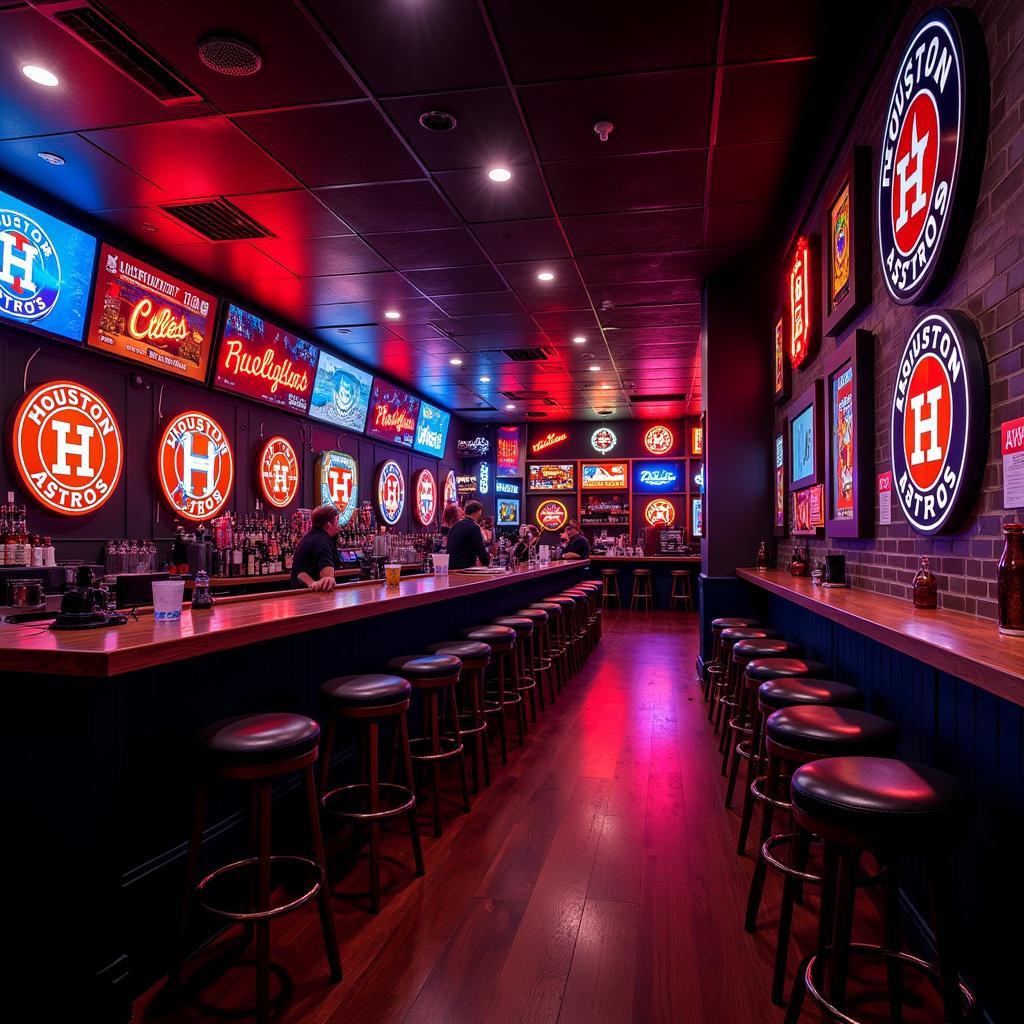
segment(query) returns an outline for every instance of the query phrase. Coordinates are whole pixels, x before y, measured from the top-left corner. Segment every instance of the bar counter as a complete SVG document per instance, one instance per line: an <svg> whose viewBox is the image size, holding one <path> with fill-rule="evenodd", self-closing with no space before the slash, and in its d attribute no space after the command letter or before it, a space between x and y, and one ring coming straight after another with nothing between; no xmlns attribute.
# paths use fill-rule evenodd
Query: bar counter
<svg viewBox="0 0 1024 1024"><path fill-rule="evenodd" d="M623 608L628 608L631 599L634 568L651 569L653 576L652 582L655 608L664 610L670 608L670 596L672 588L671 571L683 569L691 571L691 590L696 608L697 595L696 574L701 567L701 555L666 555L644 556L591 555L591 576L600 580L603 569L612 568L618 569L618 583Z"/></svg>
<svg viewBox="0 0 1024 1024"><path fill-rule="evenodd" d="M45 989L48 1019L128 1020L131 1000L168 970L193 802L193 738L200 727L227 717L267 711L293 712L320 719L319 688L329 677L382 670L389 658L415 652L564 589L587 576L588 562L576 560L484 577L455 572L444 578L416 575L389 589L380 581L346 584L330 594L297 591L222 599L211 612L184 611L180 622L156 623L148 614L121 627L60 634L34 625L0 627L0 671L6 700L0 733L7 798L3 869L11 884L15 920L29 922L8 958L9 1006L31 1005ZM205 864L222 864L245 855L248 834L241 790L226 785L212 791L203 856ZM274 791L274 830L296 851L306 842L301 792L288 776ZM354 755L349 734L342 734L334 757L337 778L353 774Z"/></svg>

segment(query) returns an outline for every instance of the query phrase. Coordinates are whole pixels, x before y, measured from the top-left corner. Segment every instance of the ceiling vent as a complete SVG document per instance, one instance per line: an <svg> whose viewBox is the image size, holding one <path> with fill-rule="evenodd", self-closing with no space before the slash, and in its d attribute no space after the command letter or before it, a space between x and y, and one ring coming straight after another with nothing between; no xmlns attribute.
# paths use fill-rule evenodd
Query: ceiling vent
<svg viewBox="0 0 1024 1024"><path fill-rule="evenodd" d="M675 402L684 402L688 400L688 393L664 393L662 394L647 394L637 395L633 394L629 395L629 400L631 404L655 403L660 404Z"/></svg>
<svg viewBox="0 0 1024 1024"><path fill-rule="evenodd" d="M549 401L549 393L545 390L521 390L519 391L509 391L501 392L502 396L509 401L543 401L547 404L556 404Z"/></svg>
<svg viewBox="0 0 1024 1024"><path fill-rule="evenodd" d="M203 98L180 77L178 73L140 42L125 28L105 13L88 4L80 2L37 8L77 38L91 50L125 74L155 98L167 105L201 102Z"/></svg>
<svg viewBox="0 0 1024 1024"><path fill-rule="evenodd" d="M262 56L253 44L238 38L220 35L213 35L205 38L198 44L197 51L200 61L212 71L230 77L247 77L258 73L262 66Z"/></svg>
<svg viewBox="0 0 1024 1024"><path fill-rule="evenodd" d="M227 199L221 199L161 207L165 211L212 241L221 241L273 237L273 233L251 218Z"/></svg>
<svg viewBox="0 0 1024 1024"><path fill-rule="evenodd" d="M527 419L538 419L547 418L548 414L544 412L538 411L527 411L525 415Z"/></svg>
<svg viewBox="0 0 1024 1024"><path fill-rule="evenodd" d="M534 348L512 349L502 350L505 355L512 361L518 362L545 361L549 360L552 350L539 347Z"/></svg>
<svg viewBox="0 0 1024 1024"><path fill-rule="evenodd" d="M480 405L468 407L459 407L451 410L456 413L472 413L497 412L496 407L485 404L480 404Z"/></svg>

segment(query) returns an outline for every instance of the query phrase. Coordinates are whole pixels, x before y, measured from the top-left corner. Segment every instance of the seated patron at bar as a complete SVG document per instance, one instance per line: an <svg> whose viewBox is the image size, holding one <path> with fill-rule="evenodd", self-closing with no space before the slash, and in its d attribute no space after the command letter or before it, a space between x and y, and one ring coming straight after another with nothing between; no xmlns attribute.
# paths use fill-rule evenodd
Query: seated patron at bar
<svg viewBox="0 0 1024 1024"><path fill-rule="evenodd" d="M435 553L442 553L447 551L448 536L451 529L459 520L462 513L458 505L450 503L445 506L442 516L442 523L438 537L435 543Z"/></svg>
<svg viewBox="0 0 1024 1024"><path fill-rule="evenodd" d="M489 565L490 558L485 545L480 523L483 516L483 507L479 501L471 500L465 505L465 516L452 527L448 535L447 549L449 554L449 570L456 570L468 568L478 564L484 566Z"/></svg>
<svg viewBox="0 0 1024 1024"><path fill-rule="evenodd" d="M312 591L332 592L336 586L335 571L340 566L337 550L337 537L340 531L338 522L339 509L328 502L316 508L312 514L312 529L299 541L294 554L291 582L293 586L303 585Z"/></svg>
<svg viewBox="0 0 1024 1024"><path fill-rule="evenodd" d="M539 530L531 524L524 524L520 529L519 539L513 550L513 563L518 564L528 562L532 553L536 551L539 539Z"/></svg>
<svg viewBox="0 0 1024 1024"><path fill-rule="evenodd" d="M562 557L566 559L587 559L590 555L590 545L585 536L580 532L578 524L574 521L569 521L562 535Z"/></svg>

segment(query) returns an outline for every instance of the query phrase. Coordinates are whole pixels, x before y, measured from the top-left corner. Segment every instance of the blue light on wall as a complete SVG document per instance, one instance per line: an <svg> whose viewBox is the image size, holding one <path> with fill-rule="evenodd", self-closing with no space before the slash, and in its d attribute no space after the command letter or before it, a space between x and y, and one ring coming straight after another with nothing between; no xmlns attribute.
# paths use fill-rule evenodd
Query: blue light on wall
<svg viewBox="0 0 1024 1024"><path fill-rule="evenodd" d="M633 461L633 491L639 493L671 493L685 490L685 483L679 462L657 460L659 461Z"/></svg>
<svg viewBox="0 0 1024 1024"><path fill-rule="evenodd" d="M478 494L485 495L489 493L489 479L490 475L489 464L485 462L480 463L478 478Z"/></svg>

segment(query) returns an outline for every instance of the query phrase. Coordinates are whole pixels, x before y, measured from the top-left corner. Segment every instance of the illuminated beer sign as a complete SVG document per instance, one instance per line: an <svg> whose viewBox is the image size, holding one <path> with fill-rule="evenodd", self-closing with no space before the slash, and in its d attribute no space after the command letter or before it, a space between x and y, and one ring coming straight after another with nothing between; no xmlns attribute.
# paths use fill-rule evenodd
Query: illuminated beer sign
<svg viewBox="0 0 1024 1024"><path fill-rule="evenodd" d="M496 447L496 476L501 477L517 477L521 475L522 448L519 428L515 426L503 426L498 428Z"/></svg>
<svg viewBox="0 0 1024 1024"><path fill-rule="evenodd" d="M234 305L229 305L219 350L214 384L216 388L298 413L307 414L319 357L319 349L314 345L296 337L253 314Z"/></svg>
<svg viewBox="0 0 1024 1024"><path fill-rule="evenodd" d="M649 428L644 435L644 446L651 455L664 455L671 451L675 441L673 433L669 427L662 425L656 425Z"/></svg>
<svg viewBox="0 0 1024 1024"><path fill-rule="evenodd" d="M482 457L490 454L490 440L482 435L478 435L470 439L458 439L456 443L456 451L459 456L470 457Z"/></svg>
<svg viewBox="0 0 1024 1024"><path fill-rule="evenodd" d="M357 506L359 493L358 480L358 464L352 456L336 450L329 450L322 453L317 463L316 472L316 485L320 498L320 502L334 504L339 510L339 525L345 525L351 520Z"/></svg>
<svg viewBox="0 0 1024 1024"><path fill-rule="evenodd" d="M627 489L627 465L624 461L620 463L606 462L583 462L580 468L581 478L580 485L582 490L590 490Z"/></svg>
<svg viewBox="0 0 1024 1024"><path fill-rule="evenodd" d="M614 431L607 427L601 427L592 434L591 439L591 444L594 450L600 454L606 454L615 448L617 441L617 436Z"/></svg>
<svg viewBox="0 0 1024 1024"><path fill-rule="evenodd" d="M369 414L365 432L372 437L408 448L414 448L421 401L403 390L379 378L375 378L371 394Z"/></svg>
<svg viewBox="0 0 1024 1024"><path fill-rule="evenodd" d="M532 443L531 450L533 454L538 454L551 448L556 447L568 441L569 435L566 431L550 431L545 435Z"/></svg>
<svg viewBox="0 0 1024 1024"><path fill-rule="evenodd" d="M16 470L29 494L44 507L59 514L77 516L94 512L109 499L118 485L123 467L123 441L115 416L105 400L90 389L71 381L57 381L38 386L24 398L14 416L11 447Z"/></svg>
<svg viewBox="0 0 1024 1024"><path fill-rule="evenodd" d="M669 527L673 525L676 515L675 508L670 500L662 498L656 498L647 503L644 512L644 517L648 525L654 527L658 526Z"/></svg>
<svg viewBox="0 0 1024 1024"><path fill-rule="evenodd" d="M377 475L377 498L378 510L386 526L395 526L399 522L405 506L405 485L404 476L398 463L393 460L388 460L379 467Z"/></svg>
<svg viewBox="0 0 1024 1024"><path fill-rule="evenodd" d="M165 498L178 515L194 521L200 521L217 517L230 499L234 475L233 452L221 424L202 412L189 411L172 418L161 436L157 457L159 482Z"/></svg>
<svg viewBox="0 0 1024 1024"><path fill-rule="evenodd" d="M443 492L444 505L456 504L458 500L458 494L456 476L454 471L448 471L445 477Z"/></svg>
<svg viewBox="0 0 1024 1024"><path fill-rule="evenodd" d="M632 465L633 473L633 490L640 493L659 493L685 490L682 484L683 477L679 462L673 461L634 461Z"/></svg>
<svg viewBox="0 0 1024 1024"><path fill-rule="evenodd" d="M789 352L791 365L798 369L815 354L817 339L815 277L815 260L810 240L802 235L797 241L793 257L789 267L788 288L789 312Z"/></svg>
<svg viewBox="0 0 1024 1024"><path fill-rule="evenodd" d="M216 302L214 297L105 243L102 248L90 324L86 340L89 346L149 367L203 383L207 375Z"/></svg>
<svg viewBox="0 0 1024 1024"><path fill-rule="evenodd" d="M690 454L694 456L703 456L704 452L704 434L703 427L696 426L691 429L691 450Z"/></svg>
<svg viewBox="0 0 1024 1024"><path fill-rule="evenodd" d="M520 493L520 484L502 480L497 480L495 486L495 490L497 494L501 494L513 496L518 496Z"/></svg>
<svg viewBox="0 0 1024 1024"><path fill-rule="evenodd" d="M568 512L566 507L562 502L554 500L547 500L539 505L536 512L536 519L539 526L546 531L555 532L561 531L565 526L568 520Z"/></svg>
<svg viewBox="0 0 1024 1024"><path fill-rule="evenodd" d="M415 501L413 508L413 513L418 524L425 527L433 523L437 506L437 484L433 473L427 469L420 469L413 478L413 486Z"/></svg>
<svg viewBox="0 0 1024 1024"><path fill-rule="evenodd" d="M575 462L557 464L535 463L529 465L529 490L534 491L570 491L575 490Z"/></svg>
<svg viewBox="0 0 1024 1024"><path fill-rule="evenodd" d="M268 440L262 448L259 459L259 482L262 493L268 504L277 509L282 509L293 503L297 495L299 486L299 471L297 454L291 443L285 437L277 436Z"/></svg>
<svg viewBox="0 0 1024 1024"><path fill-rule="evenodd" d="M419 416L417 421L414 450L439 457L443 457L451 417L449 413L434 406L424 401L420 403Z"/></svg>

